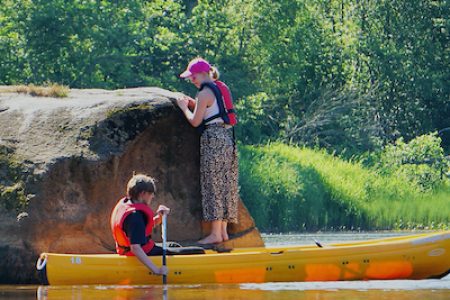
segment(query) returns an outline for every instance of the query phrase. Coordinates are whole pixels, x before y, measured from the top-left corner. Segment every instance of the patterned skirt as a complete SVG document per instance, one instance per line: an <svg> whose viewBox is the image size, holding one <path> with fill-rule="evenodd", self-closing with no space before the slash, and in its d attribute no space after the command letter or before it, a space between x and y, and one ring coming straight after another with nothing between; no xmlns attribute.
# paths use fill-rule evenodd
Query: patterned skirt
<svg viewBox="0 0 450 300"><path fill-rule="evenodd" d="M237 150L233 138L233 133L232 129L227 129L221 125L208 125L202 134L200 140L200 179L203 213L203 219L206 221L212 221L219 220L234 223L238 223L238 165Z"/></svg>

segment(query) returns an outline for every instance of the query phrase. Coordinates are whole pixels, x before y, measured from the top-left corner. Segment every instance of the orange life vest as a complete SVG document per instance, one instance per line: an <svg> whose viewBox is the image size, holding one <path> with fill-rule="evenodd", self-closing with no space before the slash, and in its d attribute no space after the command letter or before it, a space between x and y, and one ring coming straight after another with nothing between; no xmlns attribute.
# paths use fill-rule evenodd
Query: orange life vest
<svg viewBox="0 0 450 300"><path fill-rule="evenodd" d="M116 250L119 255L135 256L130 250L130 241L123 229L123 224L127 216L136 211L142 211L146 217L147 221L145 230L145 234L147 238L147 243L141 246L146 254L154 247L154 242L151 238L151 234L153 229L154 223L153 219L154 215L153 211L144 203L132 203L128 198L124 197L118 201L112 212L110 221L113 237L116 243Z"/></svg>

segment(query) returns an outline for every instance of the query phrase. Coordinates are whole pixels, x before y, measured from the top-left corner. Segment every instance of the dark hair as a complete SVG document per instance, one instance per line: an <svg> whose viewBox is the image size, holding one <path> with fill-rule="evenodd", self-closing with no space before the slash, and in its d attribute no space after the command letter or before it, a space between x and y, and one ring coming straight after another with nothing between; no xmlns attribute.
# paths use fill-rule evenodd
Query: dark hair
<svg viewBox="0 0 450 300"><path fill-rule="evenodd" d="M127 195L132 199L137 199L138 195L143 192L147 192L154 193L156 192L155 179L149 176L142 174L135 174L129 181L127 185Z"/></svg>

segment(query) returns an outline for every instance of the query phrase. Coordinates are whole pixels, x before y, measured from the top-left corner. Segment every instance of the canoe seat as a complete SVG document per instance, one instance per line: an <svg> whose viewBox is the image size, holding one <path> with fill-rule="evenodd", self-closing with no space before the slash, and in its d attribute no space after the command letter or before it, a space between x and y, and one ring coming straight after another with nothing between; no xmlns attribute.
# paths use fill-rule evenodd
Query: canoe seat
<svg viewBox="0 0 450 300"><path fill-rule="evenodd" d="M186 255L201 254L205 254L205 249L201 247L193 246L190 246L186 247L169 247L166 249L170 251L172 255Z"/></svg>

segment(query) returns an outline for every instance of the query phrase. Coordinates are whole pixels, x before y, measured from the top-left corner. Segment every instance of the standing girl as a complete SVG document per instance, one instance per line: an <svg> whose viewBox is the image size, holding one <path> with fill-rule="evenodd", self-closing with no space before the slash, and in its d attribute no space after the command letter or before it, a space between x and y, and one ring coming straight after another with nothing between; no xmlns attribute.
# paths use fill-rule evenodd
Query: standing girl
<svg viewBox="0 0 450 300"><path fill-rule="evenodd" d="M213 68L207 61L201 58L196 58L190 62L186 70L179 77L187 79L199 89L195 100L189 97L185 96L177 100L178 105L192 126L201 128L200 147L200 180L204 221L211 222L211 234L198 242L202 244L220 243L229 239L227 231L227 223L237 223L238 205L238 170L237 151L231 126L225 123L219 112L218 101L224 101L217 98L217 87L214 82L219 76L217 69Z"/></svg>

